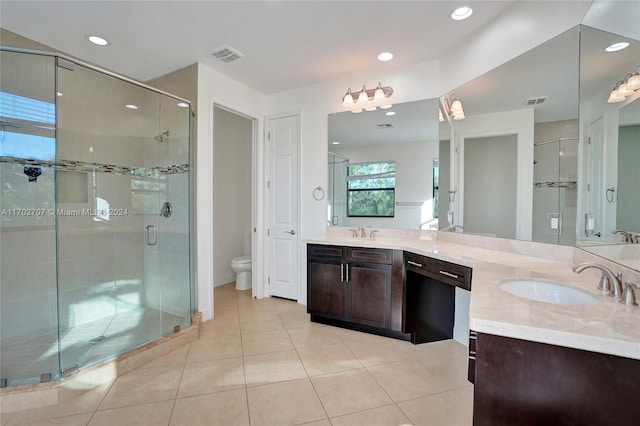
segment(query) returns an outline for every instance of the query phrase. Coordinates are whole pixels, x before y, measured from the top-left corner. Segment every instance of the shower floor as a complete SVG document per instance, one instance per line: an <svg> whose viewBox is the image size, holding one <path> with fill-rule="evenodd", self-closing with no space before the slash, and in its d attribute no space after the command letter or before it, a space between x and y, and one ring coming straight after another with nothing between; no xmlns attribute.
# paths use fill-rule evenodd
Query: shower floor
<svg viewBox="0 0 640 426"><path fill-rule="evenodd" d="M0 350L0 358L1 366L0 377L7 379L7 387L39 383L43 374L51 374L52 381L59 379L59 368L65 369L77 365L82 368L116 356L138 346L174 332L174 326L179 325L183 328L189 326L189 318L149 308L144 307L130 310L60 331L60 347L58 347L58 334L53 333L9 344L2 343ZM61 357L58 364L58 351Z"/></svg>

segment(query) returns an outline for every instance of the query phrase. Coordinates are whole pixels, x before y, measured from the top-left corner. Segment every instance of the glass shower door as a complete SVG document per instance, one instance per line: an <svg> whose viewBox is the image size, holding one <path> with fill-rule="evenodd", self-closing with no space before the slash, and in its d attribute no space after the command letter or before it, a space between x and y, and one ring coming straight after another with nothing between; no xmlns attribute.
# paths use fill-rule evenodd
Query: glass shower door
<svg viewBox="0 0 640 426"><path fill-rule="evenodd" d="M56 96L55 83L55 59L49 56L2 51L0 55L0 319L0 387L23 385L54 380L58 372L58 324L56 286L54 193L55 183L54 177Z"/></svg>
<svg viewBox="0 0 640 426"><path fill-rule="evenodd" d="M148 250L149 239L145 231L147 208L139 183L154 173L158 142L154 139L159 125L159 95L153 91L65 60L58 58L58 112L57 189L56 198L58 217L58 271L60 334L60 364L63 377L71 374L79 368L107 359L161 336L161 295L155 283L149 280L148 270L159 269L159 257ZM155 215L160 213L154 205Z"/></svg>
<svg viewBox="0 0 640 426"><path fill-rule="evenodd" d="M144 163L132 180L134 200L134 209L142 215L145 236L144 259L144 273L145 305L154 309L148 312L150 328L155 331L155 321L151 321L152 317L158 321L161 335L166 336L191 324L189 215L189 106L171 97L159 94L159 120L151 141L145 145Z"/></svg>
<svg viewBox="0 0 640 426"><path fill-rule="evenodd" d="M164 182L165 190L160 197L157 209L151 212L157 220L158 232L158 284L161 290L162 334L168 335L191 324L190 269L190 184L189 160L190 156L190 122L191 112L188 104L166 95L160 95L160 127L158 133L161 137L157 145L158 160L157 165Z"/></svg>
<svg viewBox="0 0 640 426"><path fill-rule="evenodd" d="M534 145L534 180L533 203L533 241L553 244L568 245L575 245L576 239L577 173L577 138L562 138Z"/></svg>

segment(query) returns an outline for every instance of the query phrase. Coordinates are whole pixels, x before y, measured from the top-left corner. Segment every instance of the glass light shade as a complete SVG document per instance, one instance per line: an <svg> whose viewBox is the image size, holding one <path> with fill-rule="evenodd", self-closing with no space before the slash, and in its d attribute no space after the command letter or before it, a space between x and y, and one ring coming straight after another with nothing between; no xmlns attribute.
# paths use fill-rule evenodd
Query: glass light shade
<svg viewBox="0 0 640 426"><path fill-rule="evenodd" d="M619 90L612 90L612 92L611 92L608 100L606 101L609 103L616 103L621 102L625 100L625 97L619 94L618 91Z"/></svg>
<svg viewBox="0 0 640 426"><path fill-rule="evenodd" d="M451 111L455 113L456 112L462 112L462 108L461 101L458 99L456 99L452 102L451 107Z"/></svg>
<svg viewBox="0 0 640 426"><path fill-rule="evenodd" d="M363 103L368 102L368 95L366 91L366 87L364 85L362 89L358 96L358 101L359 103Z"/></svg>
<svg viewBox="0 0 640 426"><path fill-rule="evenodd" d="M624 97L631 95L633 92L633 90L628 87L627 83L624 83L619 86L618 91L619 95L623 96Z"/></svg>
<svg viewBox="0 0 640 426"><path fill-rule="evenodd" d="M343 98L343 106L346 107L353 105L354 101L350 88L348 90L344 97Z"/></svg>
<svg viewBox="0 0 640 426"><path fill-rule="evenodd" d="M636 73L630 77L629 78L627 82L627 87L634 91L640 89L640 74Z"/></svg>
<svg viewBox="0 0 640 426"><path fill-rule="evenodd" d="M360 113L364 110L362 109L354 109L350 111L353 113Z"/></svg>
<svg viewBox="0 0 640 426"><path fill-rule="evenodd" d="M384 92L381 86L381 83L379 83L374 93L374 101L379 101L384 99L385 97Z"/></svg>
<svg viewBox="0 0 640 426"><path fill-rule="evenodd" d="M439 108L438 113L439 111L438 118L439 122L444 122L444 118L441 110Z"/></svg>
<svg viewBox="0 0 640 426"><path fill-rule="evenodd" d="M457 121L458 120L462 120L466 118L464 114L464 112L460 111L462 112L454 112L453 115L453 119Z"/></svg>

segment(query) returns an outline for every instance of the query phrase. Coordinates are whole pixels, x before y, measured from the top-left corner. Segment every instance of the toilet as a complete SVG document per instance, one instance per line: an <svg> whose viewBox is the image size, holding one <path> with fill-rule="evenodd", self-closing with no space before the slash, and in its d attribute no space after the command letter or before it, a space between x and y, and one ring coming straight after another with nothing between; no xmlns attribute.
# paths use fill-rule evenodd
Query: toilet
<svg viewBox="0 0 640 426"><path fill-rule="evenodd" d="M236 273L236 290L248 290L252 288L251 270L252 264L252 260L251 255L246 255L233 258L231 263L231 267Z"/></svg>

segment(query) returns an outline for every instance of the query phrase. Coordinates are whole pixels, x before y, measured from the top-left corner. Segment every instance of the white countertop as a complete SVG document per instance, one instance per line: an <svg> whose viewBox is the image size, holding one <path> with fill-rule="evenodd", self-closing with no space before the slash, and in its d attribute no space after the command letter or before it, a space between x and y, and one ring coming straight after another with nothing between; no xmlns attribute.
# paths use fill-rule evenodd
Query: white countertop
<svg viewBox="0 0 640 426"><path fill-rule="evenodd" d="M640 307L627 307L611 297L601 294L596 288L601 272L591 269L579 274L572 272L573 261L561 261L437 240L433 238L387 238L373 239L345 238L340 235L305 239L307 244L321 244L398 249L466 266L473 267L470 309L470 329L480 332L626 357L640 360ZM500 281L508 278L532 278L550 280L585 290L599 298L601 303L591 305L571 306L532 301L512 295L498 287ZM553 251L557 246L539 244L535 247Z"/></svg>

